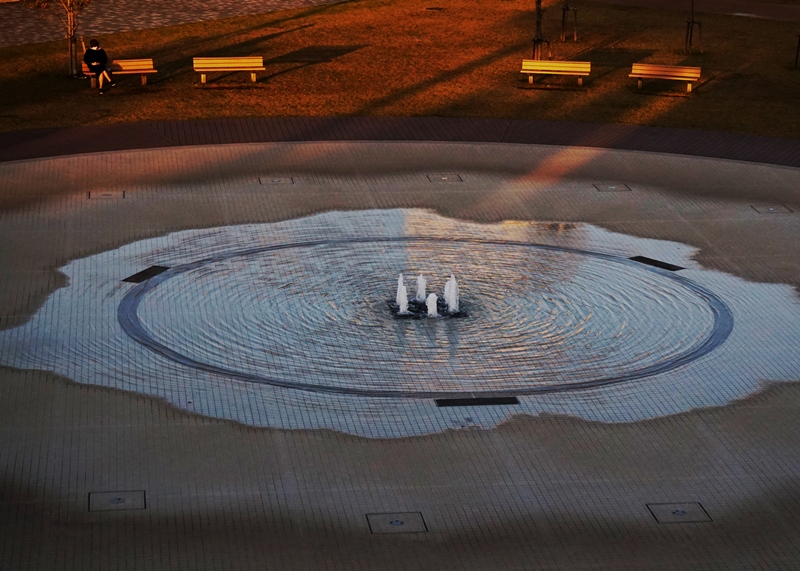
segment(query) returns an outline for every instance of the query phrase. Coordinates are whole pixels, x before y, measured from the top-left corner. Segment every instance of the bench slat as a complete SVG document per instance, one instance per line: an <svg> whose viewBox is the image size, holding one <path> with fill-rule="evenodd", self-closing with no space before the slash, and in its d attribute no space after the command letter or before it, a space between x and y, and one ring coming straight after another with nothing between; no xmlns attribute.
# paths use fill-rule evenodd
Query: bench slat
<svg viewBox="0 0 800 571"><path fill-rule="evenodd" d="M546 73L556 73L560 72L564 73L589 74L591 69L591 62L569 61L553 61L531 60L523 60L521 73L535 73L539 72Z"/></svg>
<svg viewBox="0 0 800 571"><path fill-rule="evenodd" d="M687 82L687 92L691 92L692 88L692 82L696 81L700 78L701 72L701 68L697 67L681 66L670 66L654 64L634 63L629 77L638 78L638 88L642 89L642 79L663 79Z"/></svg>
<svg viewBox="0 0 800 571"><path fill-rule="evenodd" d="M691 81L695 80L699 78L699 76L686 74L680 75L672 75L656 73L639 73L637 74L630 74L629 77L637 77L657 79L663 79L681 81Z"/></svg>
<svg viewBox="0 0 800 571"><path fill-rule="evenodd" d="M113 60L109 66L113 74L124 75L141 75L141 85L147 85L147 74L153 74L158 72L154 67L153 58L144 58L140 59L120 60ZM90 86L94 88L96 84L96 79L93 73L89 69L85 62L82 62L82 68L83 74L91 78Z"/></svg>
<svg viewBox="0 0 800 571"><path fill-rule="evenodd" d="M263 67L263 56L249 56L247 57L238 57L234 58L230 57L216 57L212 58L198 57L193 58L193 65L196 67L218 67L222 66L229 67Z"/></svg>
<svg viewBox="0 0 800 571"><path fill-rule="evenodd" d="M218 72L229 72L246 71L250 72L251 80L254 84L256 81L256 71L264 71L263 56L245 56L241 57L193 57L193 70L200 73L201 83L205 84L207 79L207 73Z"/></svg>
<svg viewBox="0 0 800 571"><path fill-rule="evenodd" d="M701 74L701 68L697 67L677 66L666 66L651 64L633 64L630 76L634 77L638 75L651 76L655 76L666 75L672 77L676 77L699 78Z"/></svg>
<svg viewBox="0 0 800 571"><path fill-rule="evenodd" d="M528 83L533 84L533 75L569 75L578 76L578 85L582 85L583 79L581 76L589 76L591 68L591 62L573 61L526 60L523 59L521 73L528 73Z"/></svg>
<svg viewBox="0 0 800 571"><path fill-rule="evenodd" d="M203 71L212 72L219 71L264 71L266 68L262 66L195 66L193 70L198 72Z"/></svg>

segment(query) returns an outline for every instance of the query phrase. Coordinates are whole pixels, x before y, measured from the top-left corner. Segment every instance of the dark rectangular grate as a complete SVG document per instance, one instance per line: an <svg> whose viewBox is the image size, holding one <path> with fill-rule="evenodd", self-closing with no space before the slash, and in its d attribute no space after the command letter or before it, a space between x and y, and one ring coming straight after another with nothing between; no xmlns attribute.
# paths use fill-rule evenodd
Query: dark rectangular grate
<svg viewBox="0 0 800 571"><path fill-rule="evenodd" d="M460 175L456 173L442 173L440 174L428 174L427 177L430 182L435 183L459 183L464 181Z"/></svg>
<svg viewBox="0 0 800 571"><path fill-rule="evenodd" d="M145 490L127 490L125 491L99 492L91 492L88 496L88 511L92 512L98 511L144 510L147 508L146 501Z"/></svg>
<svg viewBox="0 0 800 571"><path fill-rule="evenodd" d="M294 177L258 177L259 183L262 185L290 185L295 184Z"/></svg>
<svg viewBox="0 0 800 571"><path fill-rule="evenodd" d="M685 269L683 267L642 256L636 256L629 258L630 260L656 267L670 271L677 271Z"/></svg>
<svg viewBox="0 0 800 571"><path fill-rule="evenodd" d="M444 399L435 399L437 407L453 407L476 406L507 405L512 405L519 404L518 397L479 397L477 398L466 398Z"/></svg>
<svg viewBox="0 0 800 571"><path fill-rule="evenodd" d="M132 283L141 283L170 269L169 267L159 266L152 266L124 279L121 281Z"/></svg>
<svg viewBox="0 0 800 571"><path fill-rule="evenodd" d="M613 184L593 184L597 191L604 192L628 192L632 190L627 184L621 183L617 183Z"/></svg>
<svg viewBox="0 0 800 571"><path fill-rule="evenodd" d="M680 503L654 503L646 504L647 508L657 522L662 524L681 523L698 523L713 522L711 516L699 502L682 502Z"/></svg>
<svg viewBox="0 0 800 571"><path fill-rule="evenodd" d="M767 205L761 204L763 205L750 205L756 212L767 214L784 213L792 213L793 211L784 205Z"/></svg>

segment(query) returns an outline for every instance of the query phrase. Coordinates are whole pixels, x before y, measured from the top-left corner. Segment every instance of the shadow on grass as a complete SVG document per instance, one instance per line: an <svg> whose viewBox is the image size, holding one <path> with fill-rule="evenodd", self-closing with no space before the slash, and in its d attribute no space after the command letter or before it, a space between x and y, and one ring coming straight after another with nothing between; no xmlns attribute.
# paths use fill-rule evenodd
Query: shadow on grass
<svg viewBox="0 0 800 571"><path fill-rule="evenodd" d="M264 61L264 65L297 63L298 65L262 76L255 83L264 83L273 78L290 73L317 64L331 62L335 59L361 49L366 46L362 45L348 46L310 46ZM220 80L239 72L231 72L216 76L214 80ZM242 88L242 86L228 84L224 87L232 88ZM218 85L214 86L207 85L203 88L223 87ZM250 86L256 87L251 81Z"/></svg>
<svg viewBox="0 0 800 571"><path fill-rule="evenodd" d="M308 46L264 61L265 64L295 63L310 64L330 62L337 58L354 52L368 46L364 45L354 45L350 46L346 45L335 46L325 45L320 45L316 46Z"/></svg>
<svg viewBox="0 0 800 571"><path fill-rule="evenodd" d="M454 80L460 76L519 52L525 47L526 43L517 43L494 51L482 57L473 60L431 78L399 90L380 98L374 100L361 107L355 114L360 115L367 115L377 112L386 107L422 92L443 82Z"/></svg>
<svg viewBox="0 0 800 571"><path fill-rule="evenodd" d="M297 13L228 32L205 36L192 35L169 42L155 49L139 49L114 55L119 59L138 57L152 58L159 73L152 80L156 81L173 78L187 71L191 71L191 58L202 55L211 57L253 55L254 49L263 49L263 43L281 36L314 26L313 22L284 30L274 30L278 26L324 13L340 6L356 2L358 0L343 0L343 1L310 7ZM253 34L265 30L269 33L242 42L235 39ZM210 48L224 42L224 48Z"/></svg>

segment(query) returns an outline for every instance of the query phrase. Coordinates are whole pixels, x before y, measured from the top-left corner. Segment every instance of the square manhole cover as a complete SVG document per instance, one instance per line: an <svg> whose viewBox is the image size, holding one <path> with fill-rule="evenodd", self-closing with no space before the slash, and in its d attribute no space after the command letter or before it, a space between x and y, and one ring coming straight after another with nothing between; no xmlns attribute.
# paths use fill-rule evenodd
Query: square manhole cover
<svg viewBox="0 0 800 571"><path fill-rule="evenodd" d="M405 533L426 532L428 531L423 518L421 512L399 512L397 513L378 513L366 514L371 533L375 534L390 533Z"/></svg>
<svg viewBox="0 0 800 571"><path fill-rule="evenodd" d="M146 509L145 490L128 490L126 491L98 492L89 493L89 511L110 511L133 510L141 510Z"/></svg>
<svg viewBox="0 0 800 571"><path fill-rule="evenodd" d="M688 502L684 503L663 503L647 504L647 507L658 523L694 523L709 522L713 521L709 514L705 510L701 504L697 502Z"/></svg>
<svg viewBox="0 0 800 571"><path fill-rule="evenodd" d="M593 185L598 191L603 192L627 192L632 190L627 184L621 183L614 183L612 184L595 184Z"/></svg>
<svg viewBox="0 0 800 571"><path fill-rule="evenodd" d="M99 199L111 200L115 200L126 199L125 191L107 190L102 191L89 191L87 194L88 199L96 200Z"/></svg>
<svg viewBox="0 0 800 571"><path fill-rule="evenodd" d="M258 177L259 183L263 185L290 185L295 183L294 179L293 177L279 176L269 177L263 176L265 177Z"/></svg>
<svg viewBox="0 0 800 571"><path fill-rule="evenodd" d="M430 182L437 183L456 183L463 182L463 178L459 174L453 173L443 173L439 174L428 174L427 177Z"/></svg>
<svg viewBox="0 0 800 571"><path fill-rule="evenodd" d="M768 214L779 213L792 213L793 211L784 205L750 205L756 212Z"/></svg>

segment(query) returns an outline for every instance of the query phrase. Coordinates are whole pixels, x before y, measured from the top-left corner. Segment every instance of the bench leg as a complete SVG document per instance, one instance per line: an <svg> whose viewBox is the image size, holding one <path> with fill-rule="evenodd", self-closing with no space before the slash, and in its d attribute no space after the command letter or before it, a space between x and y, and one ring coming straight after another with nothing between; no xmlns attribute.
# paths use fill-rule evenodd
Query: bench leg
<svg viewBox="0 0 800 571"><path fill-rule="evenodd" d="M256 74L257 73L253 72L251 74L251 82L255 83L256 81Z"/></svg>
<svg viewBox="0 0 800 571"><path fill-rule="evenodd" d="M690 93L692 90L692 85L690 81L688 84L687 82L687 93Z"/></svg>
<svg viewBox="0 0 800 571"><path fill-rule="evenodd" d="M205 73L201 73L201 84L205 84L207 78Z"/></svg>
<svg viewBox="0 0 800 571"><path fill-rule="evenodd" d="M640 77L637 81L638 81L638 89L642 89L643 81Z"/></svg>
<svg viewBox="0 0 800 571"><path fill-rule="evenodd" d="M96 88L97 84L97 80L96 77L92 76L90 78L90 86L92 89Z"/></svg>
<svg viewBox="0 0 800 571"><path fill-rule="evenodd" d="M144 86L147 84L147 76L143 74L142 76L141 74L141 85Z"/></svg>
<svg viewBox="0 0 800 571"><path fill-rule="evenodd" d="M578 77L578 85L581 86L582 86L582 82L583 78L582 77Z"/></svg>
<svg viewBox="0 0 800 571"><path fill-rule="evenodd" d="M528 81L531 86L533 82L533 76L532 74L528 74Z"/></svg>

